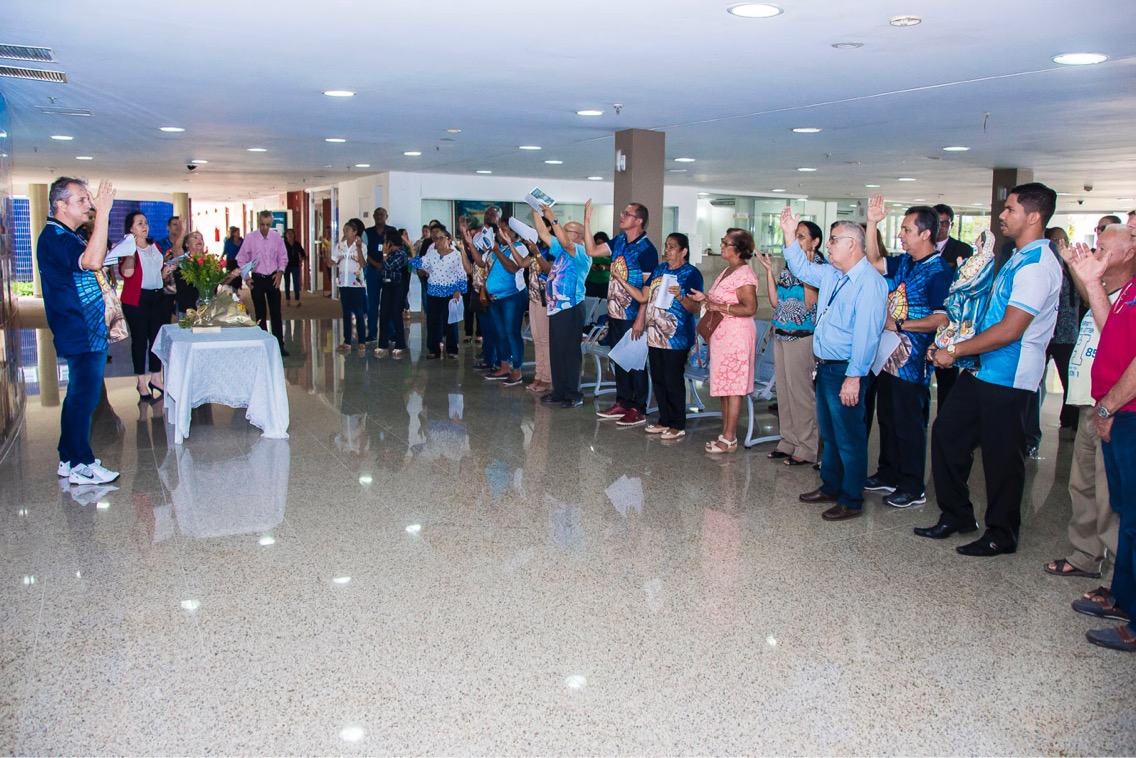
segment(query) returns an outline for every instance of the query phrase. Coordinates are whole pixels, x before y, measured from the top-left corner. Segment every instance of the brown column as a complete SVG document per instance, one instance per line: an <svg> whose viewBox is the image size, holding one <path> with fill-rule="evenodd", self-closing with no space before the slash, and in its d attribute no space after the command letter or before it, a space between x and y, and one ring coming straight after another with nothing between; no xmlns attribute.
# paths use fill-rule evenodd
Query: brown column
<svg viewBox="0 0 1136 758"><path fill-rule="evenodd" d="M40 392L40 402L43 407L55 407L60 405L60 392L58 376L58 361L50 329L35 329L37 354L37 370Z"/></svg>
<svg viewBox="0 0 1136 758"><path fill-rule="evenodd" d="M38 265L36 245L39 235L50 212L48 201L48 184L28 184L30 226L31 230L32 252L33 296L42 298L42 291Z"/></svg>
<svg viewBox="0 0 1136 758"><path fill-rule="evenodd" d="M648 209L649 217L647 232L649 238L661 251L662 243L661 237L664 189L665 133L641 129L621 130L615 134L614 215L617 226L620 212L631 202L640 203Z"/></svg>
<svg viewBox="0 0 1136 758"><path fill-rule="evenodd" d="M991 205L991 224L992 230L995 235L996 266L1000 267L1007 257L1000 254L1002 247L1006 241L1001 233L998 218L1005 206L1006 200L1011 189L1015 186L1034 181L1033 169L1007 168L995 168L993 171Z"/></svg>

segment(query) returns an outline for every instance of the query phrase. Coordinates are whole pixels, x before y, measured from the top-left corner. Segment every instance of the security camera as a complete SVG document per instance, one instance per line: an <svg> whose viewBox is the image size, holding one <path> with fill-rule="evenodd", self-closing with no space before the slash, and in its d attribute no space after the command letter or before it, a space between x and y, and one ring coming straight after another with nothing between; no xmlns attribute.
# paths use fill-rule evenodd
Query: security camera
<svg viewBox="0 0 1136 758"><path fill-rule="evenodd" d="M197 165L190 163L192 164L186 164L186 169L189 171L193 171L197 169Z"/></svg>
<svg viewBox="0 0 1136 758"><path fill-rule="evenodd" d="M1084 200L1083 199L1079 199L1076 201L1078 205L1082 205L1084 204Z"/></svg>
<svg viewBox="0 0 1136 758"><path fill-rule="evenodd" d="M1091 192L1093 189L1093 185L1091 184L1085 184L1082 189L1086 192Z"/></svg>

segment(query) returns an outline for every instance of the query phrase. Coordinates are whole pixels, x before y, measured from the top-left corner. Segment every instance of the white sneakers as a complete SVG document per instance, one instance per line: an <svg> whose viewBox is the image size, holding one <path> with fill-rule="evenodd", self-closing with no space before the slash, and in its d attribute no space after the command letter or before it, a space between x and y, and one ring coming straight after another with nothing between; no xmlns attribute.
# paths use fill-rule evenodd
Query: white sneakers
<svg viewBox="0 0 1136 758"><path fill-rule="evenodd" d="M121 475L117 472L112 471L102 466L97 458L94 463L87 465L81 465L71 468L67 479L71 484L82 485L102 485L114 481ZM60 471L64 464L60 463Z"/></svg>

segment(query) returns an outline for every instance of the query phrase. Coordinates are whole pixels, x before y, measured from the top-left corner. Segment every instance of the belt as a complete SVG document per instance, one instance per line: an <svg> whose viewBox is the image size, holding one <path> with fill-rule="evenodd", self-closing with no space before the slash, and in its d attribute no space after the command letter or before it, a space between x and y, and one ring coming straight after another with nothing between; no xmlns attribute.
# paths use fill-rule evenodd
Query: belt
<svg viewBox="0 0 1136 758"><path fill-rule="evenodd" d="M152 288L154 289L146 288L141 289L142 292L157 293L163 292L164 288L161 287L157 288Z"/></svg>
<svg viewBox="0 0 1136 758"><path fill-rule="evenodd" d="M835 360L816 358L816 362L821 365L828 365L847 364L850 362L847 360Z"/></svg>
<svg viewBox="0 0 1136 758"><path fill-rule="evenodd" d="M252 277L271 278L275 276L275 272L271 274L264 274L253 272Z"/></svg>
<svg viewBox="0 0 1136 758"><path fill-rule="evenodd" d="M774 328L775 335L801 338L799 337L811 336L814 332L810 330L786 330L778 328Z"/></svg>

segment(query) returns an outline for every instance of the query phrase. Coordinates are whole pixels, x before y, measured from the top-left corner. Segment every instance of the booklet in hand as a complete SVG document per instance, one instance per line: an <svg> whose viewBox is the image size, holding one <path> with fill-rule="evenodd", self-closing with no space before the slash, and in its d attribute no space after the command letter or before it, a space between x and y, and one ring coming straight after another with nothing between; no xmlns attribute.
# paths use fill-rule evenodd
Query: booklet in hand
<svg viewBox="0 0 1136 758"><path fill-rule="evenodd" d="M256 258L241 266L241 278L243 279L247 278L249 274L255 267L259 260L260 259Z"/></svg>
<svg viewBox="0 0 1136 758"><path fill-rule="evenodd" d="M536 186L532 191L525 196L525 202L539 214L541 213L541 204L550 208L554 206L556 201L552 197L545 193Z"/></svg>

